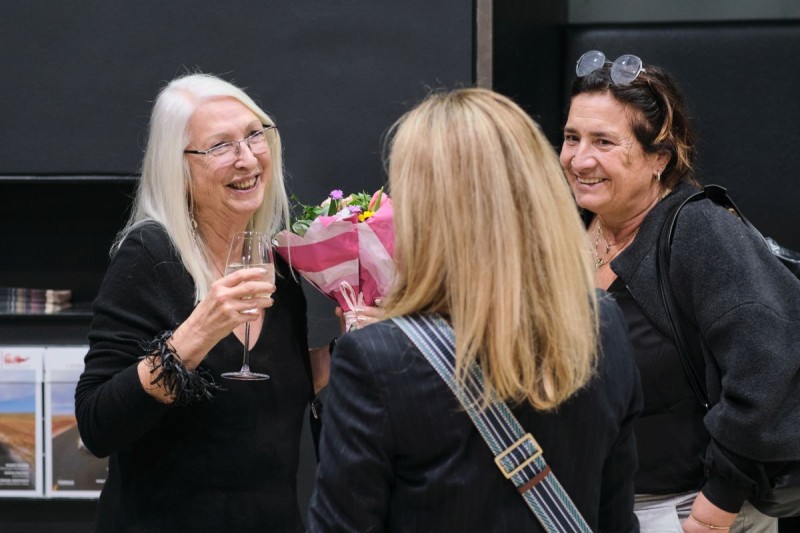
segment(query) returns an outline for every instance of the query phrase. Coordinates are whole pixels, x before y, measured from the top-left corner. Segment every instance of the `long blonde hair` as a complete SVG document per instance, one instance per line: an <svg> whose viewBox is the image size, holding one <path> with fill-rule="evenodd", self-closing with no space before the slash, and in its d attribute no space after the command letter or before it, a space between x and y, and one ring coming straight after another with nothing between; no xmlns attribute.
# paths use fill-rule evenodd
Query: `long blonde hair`
<svg viewBox="0 0 800 533"><path fill-rule="evenodd" d="M535 122L510 99L485 89L461 89L429 96L394 125L389 142L389 181L394 203L395 249L398 266L398 282L384 304L390 317L415 313L440 313L450 320L456 336L456 377L463 382L467 368L476 360L484 372L488 390L494 390L501 399L514 402L527 401L540 410L554 409L589 381L594 371L597 354L597 306L585 232L555 152Z"/></svg>
<svg viewBox="0 0 800 533"><path fill-rule="evenodd" d="M195 303L199 302L207 293L215 277L205 244L199 234L192 230L192 177L183 152L189 141L189 121L196 108L207 99L223 97L235 98L254 113L264 125L273 125L273 121L243 90L230 83L210 74L196 73L176 78L163 88L156 99L150 120L149 133L139 185L134 201L130 218L112 246L112 254L116 251L132 229L147 221L155 221L164 226L195 284ZM268 130L267 139L271 153L271 173L262 205L252 216L249 225L254 230L272 234L284 227L288 227L289 207L284 181L281 140L277 129Z"/></svg>

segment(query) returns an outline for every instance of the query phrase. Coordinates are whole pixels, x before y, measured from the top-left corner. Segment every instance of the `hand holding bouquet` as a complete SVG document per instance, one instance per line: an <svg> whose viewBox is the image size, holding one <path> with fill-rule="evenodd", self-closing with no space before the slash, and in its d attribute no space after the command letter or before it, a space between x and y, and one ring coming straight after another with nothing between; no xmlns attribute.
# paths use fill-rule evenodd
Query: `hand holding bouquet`
<svg viewBox="0 0 800 533"><path fill-rule="evenodd" d="M276 237L276 252L286 260L308 281L327 296L337 301L345 313L347 330L354 328L360 308L375 305L375 300L388 292L394 277L392 211L391 200L381 189L371 196L364 192L345 196L340 189L332 191L327 199L320 204L311 206L299 204L300 214L291 222L291 231L282 231Z"/></svg>

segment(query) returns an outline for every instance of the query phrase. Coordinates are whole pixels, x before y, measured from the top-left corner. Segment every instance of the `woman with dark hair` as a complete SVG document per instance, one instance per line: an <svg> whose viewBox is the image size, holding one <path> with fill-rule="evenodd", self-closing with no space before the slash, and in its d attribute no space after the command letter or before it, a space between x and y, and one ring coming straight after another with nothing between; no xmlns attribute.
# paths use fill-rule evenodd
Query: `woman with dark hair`
<svg viewBox="0 0 800 533"><path fill-rule="evenodd" d="M679 88L667 72L628 54L611 63L598 51L584 53L578 62L560 158L579 206L583 208L595 270L595 286L611 291L625 314L641 375L645 399L644 413L635 424L640 463L636 481L636 509L643 531L776 531L777 521L758 512L745 501L748 496L767 487L767 475L785 461L800 459L800 411L795 407L800 387L800 284L765 248L763 242L736 217L707 199L687 205L678 220L671 251L669 279L680 309L696 324L707 347L706 382L714 404L708 411L696 400L672 338L657 283L656 242L666 217L699 187L694 175L695 138Z"/></svg>

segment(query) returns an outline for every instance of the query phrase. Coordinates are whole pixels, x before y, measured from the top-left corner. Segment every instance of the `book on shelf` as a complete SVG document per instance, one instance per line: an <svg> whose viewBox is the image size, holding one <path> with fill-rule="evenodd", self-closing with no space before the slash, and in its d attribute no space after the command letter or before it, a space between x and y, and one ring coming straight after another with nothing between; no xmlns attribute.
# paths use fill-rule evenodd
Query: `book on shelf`
<svg viewBox="0 0 800 533"><path fill-rule="evenodd" d="M72 291L68 289L49 289L31 288L9 287L0 287L0 301L17 302L24 302L48 304L55 304L59 305L71 302L72 296Z"/></svg>
<svg viewBox="0 0 800 533"><path fill-rule="evenodd" d="M0 287L0 313L26 314L56 313L72 307L72 291L68 289L50 289L7 287Z"/></svg>
<svg viewBox="0 0 800 533"><path fill-rule="evenodd" d="M0 313L23 314L45 314L56 313L72 307L72 304L68 302L63 304L52 304L21 302L4 302L0 301Z"/></svg>

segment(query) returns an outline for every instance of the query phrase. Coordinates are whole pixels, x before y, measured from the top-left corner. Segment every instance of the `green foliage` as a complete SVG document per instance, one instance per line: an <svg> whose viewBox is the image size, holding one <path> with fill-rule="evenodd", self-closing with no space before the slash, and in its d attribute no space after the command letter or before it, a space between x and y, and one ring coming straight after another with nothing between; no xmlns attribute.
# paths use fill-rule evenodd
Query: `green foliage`
<svg viewBox="0 0 800 533"><path fill-rule="evenodd" d="M361 213L375 212L379 209L382 199L383 187L381 190L371 211L370 205L373 195L364 192L354 193L337 200L330 196L319 205L310 205L304 204L294 195L290 196L293 203L290 224L291 231L303 237L313 221L320 216L334 216L346 207L358 209L353 210ZM338 194L342 191L334 191Z"/></svg>

